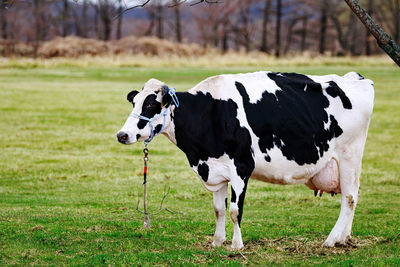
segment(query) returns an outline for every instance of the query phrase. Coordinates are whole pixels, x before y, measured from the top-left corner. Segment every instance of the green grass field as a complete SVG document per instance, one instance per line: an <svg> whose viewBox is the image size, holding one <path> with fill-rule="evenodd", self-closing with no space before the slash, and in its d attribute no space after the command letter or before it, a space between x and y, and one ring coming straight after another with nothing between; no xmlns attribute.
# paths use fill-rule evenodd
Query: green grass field
<svg viewBox="0 0 400 267"><path fill-rule="evenodd" d="M327 195L315 199L312 191L304 186L280 186L250 180L245 203L242 233L245 246L241 253L229 249L232 236L232 224L227 214L227 245L217 249L210 248L215 225L212 194L206 190L190 168L183 153L163 136L159 136L150 144L148 190L148 203L150 211L157 211L165 189L169 187L170 191L163 206L183 214L160 213L151 217L152 225L151 230L143 230L143 215L135 211L137 202L142 195L142 143L126 146L117 143L115 135L132 109L125 99L128 91L134 88L139 90L149 78L157 78L183 92L208 76L224 73L245 72L261 69L256 67L236 68L179 68L75 67L61 66L37 68L0 68L0 265L174 265L199 264L304 265L375 266L400 265L400 73L397 67L388 64L377 66L282 66L261 68L279 71L318 74L338 73L342 75L349 71L356 71L375 81L375 106L365 151L361 181L361 195L353 226L353 237L359 248L321 248L322 244L337 220L340 208L340 197Z"/></svg>

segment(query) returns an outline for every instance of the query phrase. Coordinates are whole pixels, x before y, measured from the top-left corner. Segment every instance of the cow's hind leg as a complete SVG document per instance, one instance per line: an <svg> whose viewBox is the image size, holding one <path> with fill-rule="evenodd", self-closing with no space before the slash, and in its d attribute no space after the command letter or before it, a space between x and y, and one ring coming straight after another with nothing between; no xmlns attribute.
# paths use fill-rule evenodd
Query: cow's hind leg
<svg viewBox="0 0 400 267"><path fill-rule="evenodd" d="M341 208L339 217L335 225L324 244L325 247L332 247L337 244L346 245L350 241L352 224L355 210L358 199L360 182L359 180L361 169L361 162L362 152L361 157L351 158L347 158L339 162L340 181L341 193Z"/></svg>
<svg viewBox="0 0 400 267"><path fill-rule="evenodd" d="M227 202L227 191L228 185L226 182L225 186L224 184L221 189L213 193L214 207L215 212L216 216L216 228L213 241L212 243L213 247L220 246L225 242L226 235L225 234L225 218Z"/></svg>
<svg viewBox="0 0 400 267"><path fill-rule="evenodd" d="M246 190L247 186L248 178L243 180L239 177L236 179L231 179L231 193L230 212L230 216L232 220L234 233L233 234L232 243L231 247L234 249L239 249L243 248L243 243L241 234L240 225L243 213L243 207Z"/></svg>

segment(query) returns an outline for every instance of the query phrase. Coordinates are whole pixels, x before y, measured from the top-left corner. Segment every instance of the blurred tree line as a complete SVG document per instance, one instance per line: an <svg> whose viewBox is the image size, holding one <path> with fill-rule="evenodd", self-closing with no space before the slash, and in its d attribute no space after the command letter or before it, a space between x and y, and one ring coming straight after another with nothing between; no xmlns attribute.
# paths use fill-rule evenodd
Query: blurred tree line
<svg viewBox="0 0 400 267"><path fill-rule="evenodd" d="M129 35L142 36L155 36L179 42L195 42L205 46L215 47L224 52L230 49L247 51L256 50L277 55L310 51L314 53L338 55L369 55L381 52L374 39L342 0L226 0L212 4L178 0L151 0L142 8L130 9L140 1L114 0L0 0L0 38L11 43L38 43L60 36L76 35L81 37L105 40L119 39ZM400 43L400 0L360 0L360 2L369 13L393 38L396 42Z"/></svg>

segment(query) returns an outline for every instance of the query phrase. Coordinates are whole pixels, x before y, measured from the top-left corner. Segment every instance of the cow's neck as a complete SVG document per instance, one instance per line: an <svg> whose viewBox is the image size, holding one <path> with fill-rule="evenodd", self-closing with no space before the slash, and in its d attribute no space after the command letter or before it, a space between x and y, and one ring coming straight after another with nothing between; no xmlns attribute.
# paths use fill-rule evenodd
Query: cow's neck
<svg viewBox="0 0 400 267"><path fill-rule="evenodd" d="M173 107L171 114L171 121L162 133L165 135L186 154L197 154L198 148L204 145L204 138L207 136L206 131L211 130L203 128L203 123L210 114L209 109L211 104L202 101L194 95L186 92L182 93L176 93L179 100L179 107ZM190 164L194 163L189 159Z"/></svg>
<svg viewBox="0 0 400 267"><path fill-rule="evenodd" d="M175 125L174 116L175 118L174 112L177 108L175 105L171 107L171 114L170 112L167 116L171 119L170 121L165 127L162 133L164 135L173 143L176 145L177 144L176 139L175 129ZM181 103L181 93L176 93L177 97L179 94L179 103Z"/></svg>
<svg viewBox="0 0 400 267"><path fill-rule="evenodd" d="M188 121L194 120L195 115L200 107L199 105L193 105L196 104L193 98L194 96L186 92L182 93L176 93L179 100L179 107L173 106L170 116L171 122L167 125L162 133L172 142L176 145L178 145L176 135L178 134L180 138L184 136L181 135L186 133L183 131L186 127Z"/></svg>

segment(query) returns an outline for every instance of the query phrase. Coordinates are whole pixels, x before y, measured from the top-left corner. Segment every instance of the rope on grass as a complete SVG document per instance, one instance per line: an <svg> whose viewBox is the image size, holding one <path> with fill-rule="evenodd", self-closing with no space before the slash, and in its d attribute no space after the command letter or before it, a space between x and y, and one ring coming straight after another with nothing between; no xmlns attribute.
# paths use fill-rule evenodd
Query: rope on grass
<svg viewBox="0 0 400 267"><path fill-rule="evenodd" d="M163 208L163 204L165 199L169 193L170 191L170 187L166 190L164 187L164 191L162 199L160 205L159 210L153 213L149 214L147 211L146 199L147 195L147 172L148 154L149 150L148 152L147 145L143 151L144 153L144 164L143 185L143 210L142 212L139 208L140 199L138 197L138 200L136 210L137 211L143 214L144 214L144 223L143 227L146 229L149 229L151 225L150 219L150 215L151 216L155 215L165 210L166 211L172 214L183 214L183 212L178 212L171 210L167 208Z"/></svg>

